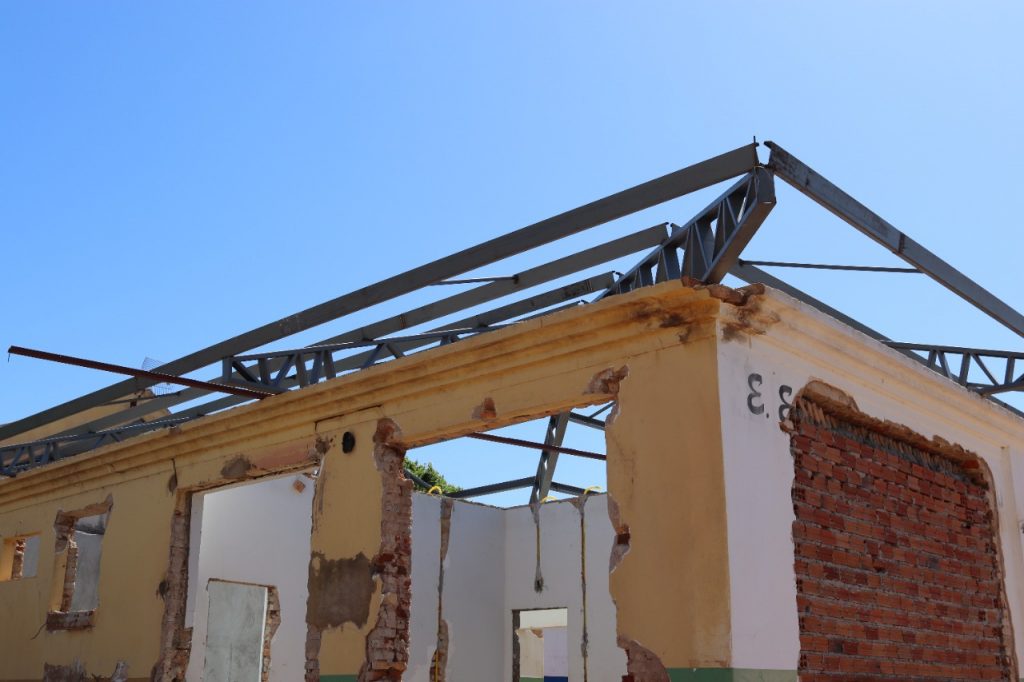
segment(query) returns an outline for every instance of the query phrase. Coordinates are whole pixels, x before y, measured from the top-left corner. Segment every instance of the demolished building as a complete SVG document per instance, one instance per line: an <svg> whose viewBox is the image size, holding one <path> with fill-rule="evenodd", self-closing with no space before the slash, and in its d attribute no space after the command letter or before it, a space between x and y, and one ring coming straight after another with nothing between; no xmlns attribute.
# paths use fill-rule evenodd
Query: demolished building
<svg viewBox="0 0 1024 682"><path fill-rule="evenodd" d="M0 680L380 680L758 681L862 679L1017 680L1024 601L1024 420L996 396L1024 388L1020 352L897 343L739 258L775 203L774 181L782 179L1018 334L1024 335L1024 318L775 144L767 163L748 145L278 321L0 429L0 629ZM733 178L740 178L688 223L656 225L505 277L457 280L469 289L303 348L251 352L288 336L644 209ZM407 452L464 437L499 443L513 455L538 454L536 476L449 493L425 490L402 465ZM606 466L606 492L556 480L558 459L589 458ZM516 488L530 492L521 506L500 509L473 498ZM643 254L632 270L565 279L636 252ZM570 428L602 433L602 452L565 445ZM534 442L494 432L532 421L541 437ZM488 310L482 305L554 282L559 286ZM173 395L146 393L161 380L187 385ZM213 364L222 371L212 382L183 378ZM728 273L749 283L735 288L721 283Z"/></svg>

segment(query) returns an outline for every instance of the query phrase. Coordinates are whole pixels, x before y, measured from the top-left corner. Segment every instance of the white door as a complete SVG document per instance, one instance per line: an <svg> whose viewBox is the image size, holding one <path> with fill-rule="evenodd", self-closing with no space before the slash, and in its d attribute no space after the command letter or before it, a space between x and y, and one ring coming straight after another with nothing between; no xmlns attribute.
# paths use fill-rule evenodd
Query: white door
<svg viewBox="0 0 1024 682"><path fill-rule="evenodd" d="M267 613L267 587L216 580L210 580L208 584L209 605L203 682L260 682L262 670L264 638Z"/></svg>

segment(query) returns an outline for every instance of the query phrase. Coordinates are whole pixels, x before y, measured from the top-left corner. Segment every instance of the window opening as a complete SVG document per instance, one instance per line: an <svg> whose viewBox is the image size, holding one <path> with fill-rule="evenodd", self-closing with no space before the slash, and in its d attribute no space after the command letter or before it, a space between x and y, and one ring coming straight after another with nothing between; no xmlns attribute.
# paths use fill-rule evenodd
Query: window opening
<svg viewBox="0 0 1024 682"><path fill-rule="evenodd" d="M2 550L0 550L0 581L20 580L37 576L40 541L40 534L36 534L20 535L4 539Z"/></svg>
<svg viewBox="0 0 1024 682"><path fill-rule="evenodd" d="M54 586L46 626L51 630L85 629L92 626L94 613L99 604L99 581L103 538L106 532L112 501L109 497L104 503L74 512L60 512L55 523L56 536Z"/></svg>

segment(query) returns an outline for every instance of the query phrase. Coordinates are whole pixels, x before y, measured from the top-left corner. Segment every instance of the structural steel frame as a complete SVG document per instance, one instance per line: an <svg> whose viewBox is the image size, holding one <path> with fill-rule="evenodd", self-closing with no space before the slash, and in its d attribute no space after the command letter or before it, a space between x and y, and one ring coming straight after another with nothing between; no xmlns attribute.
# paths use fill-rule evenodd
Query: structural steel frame
<svg viewBox="0 0 1024 682"><path fill-rule="evenodd" d="M166 363L156 372L131 371L133 377L0 427L0 440L10 440L23 433L98 406L126 402L128 407L37 441L0 446L0 475L10 475L159 428L168 427L260 397L306 386L393 359L505 327L516 322L680 277L716 284L728 273L748 283L758 282L782 290L977 393L1022 414L994 398L995 394L1024 390L1024 353L1018 352L896 342L757 267L761 265L925 274L1020 336L1024 336L1023 315L910 238L774 142L765 143L771 152L767 165L758 161L755 142L421 266ZM778 177L909 264L907 268L819 265L743 260L739 256L776 204L774 178ZM739 178L686 224L662 223L508 276L458 278L513 256L734 178ZM540 450L536 476L467 489L450 496L464 498L530 487L530 503L539 503L553 491L577 496L585 491L553 480L560 453L601 459L605 456L562 446L570 423L602 430L606 423L596 417L610 405L590 415L570 412L549 416L543 444L486 434L470 436ZM431 285L478 285L474 287L299 349L255 353L247 352ZM643 251L647 253L629 272L596 274L483 312L474 312L481 306ZM146 416L185 403L193 403L215 392L234 393L180 409L169 418L143 421ZM183 384L188 387L169 396L143 396L139 393L161 381ZM471 314L423 332L401 335L397 333L462 312ZM220 363L220 375L205 382L181 376ZM418 486L427 484L407 472Z"/></svg>

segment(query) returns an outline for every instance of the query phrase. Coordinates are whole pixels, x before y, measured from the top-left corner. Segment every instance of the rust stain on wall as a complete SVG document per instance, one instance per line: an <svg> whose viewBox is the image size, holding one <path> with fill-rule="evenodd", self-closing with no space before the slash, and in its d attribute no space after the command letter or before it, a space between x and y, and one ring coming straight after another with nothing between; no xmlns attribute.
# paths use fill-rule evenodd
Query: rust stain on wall
<svg viewBox="0 0 1024 682"><path fill-rule="evenodd" d="M361 628L369 618L370 603L375 587L371 562L362 552L353 558L329 559L314 551L309 566L307 616L307 623L321 630L350 622Z"/></svg>

